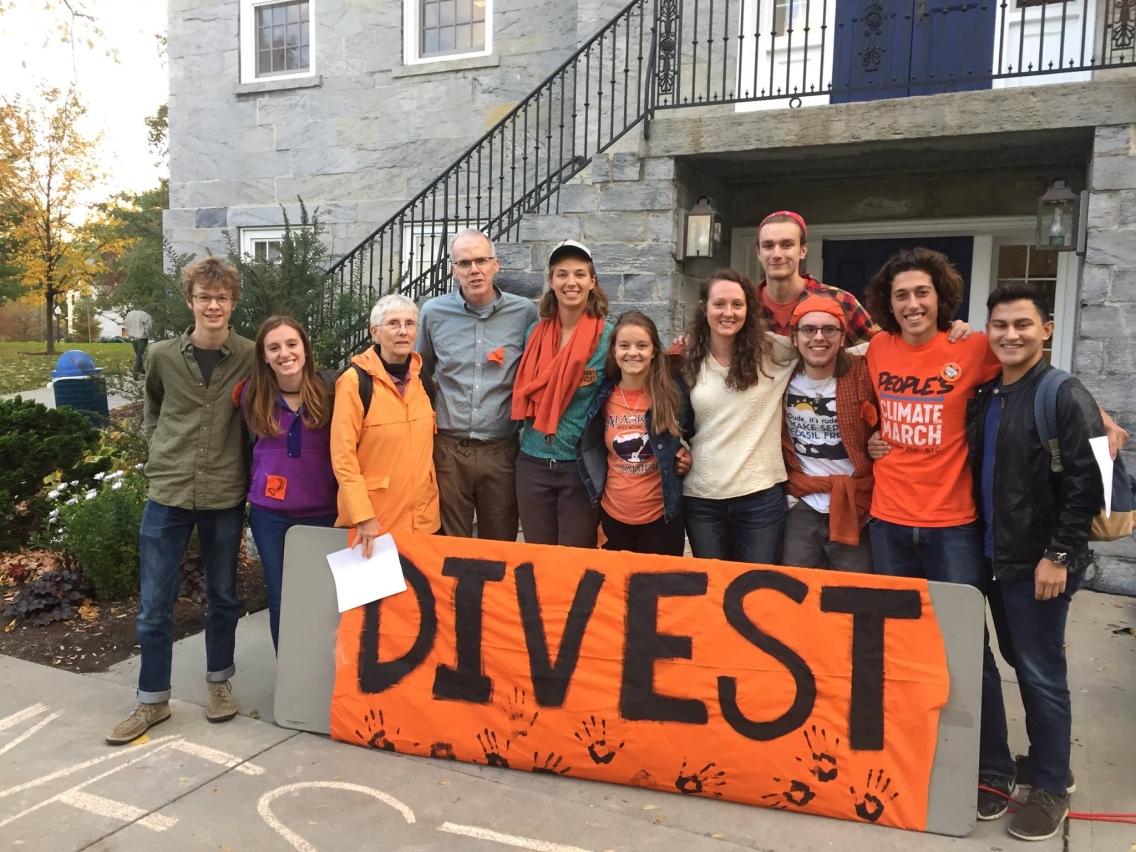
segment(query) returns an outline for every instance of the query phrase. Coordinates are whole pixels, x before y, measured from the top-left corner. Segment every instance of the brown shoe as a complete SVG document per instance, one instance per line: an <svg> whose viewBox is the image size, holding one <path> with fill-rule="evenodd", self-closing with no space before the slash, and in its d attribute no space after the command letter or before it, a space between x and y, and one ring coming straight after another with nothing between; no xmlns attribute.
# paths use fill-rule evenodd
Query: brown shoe
<svg viewBox="0 0 1136 852"><path fill-rule="evenodd" d="M1014 816L1009 827L1009 833L1018 839L1030 841L1046 840L1060 832L1069 810L1069 795L1053 794L1041 789L1033 788L1025 803Z"/></svg>
<svg viewBox="0 0 1136 852"><path fill-rule="evenodd" d="M167 720L171 716L168 700L157 703L139 703L129 717L122 722L105 738L107 743L111 745L121 745L129 743L146 733L150 728Z"/></svg>
<svg viewBox="0 0 1136 852"><path fill-rule="evenodd" d="M206 709L206 717L209 722L216 723L227 721L235 717L237 710L232 695L231 685L228 680L217 682L208 682L208 699Z"/></svg>

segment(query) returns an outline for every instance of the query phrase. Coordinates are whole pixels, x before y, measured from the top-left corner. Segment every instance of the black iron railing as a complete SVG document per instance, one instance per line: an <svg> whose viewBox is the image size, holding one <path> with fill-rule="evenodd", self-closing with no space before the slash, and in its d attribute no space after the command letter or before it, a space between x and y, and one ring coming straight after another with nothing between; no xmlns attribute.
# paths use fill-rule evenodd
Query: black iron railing
<svg viewBox="0 0 1136 852"><path fill-rule="evenodd" d="M368 302L395 290L417 299L450 289L448 246L453 235L464 228L477 228L495 240L519 240L525 215L555 211L560 188L606 148L661 109L749 102L756 108L841 102L1087 78L1099 70L1136 66L1136 0L743 0L633 0L480 139L380 227L332 267L323 312L325 322L347 301ZM351 331L348 349L364 343L365 321Z"/></svg>

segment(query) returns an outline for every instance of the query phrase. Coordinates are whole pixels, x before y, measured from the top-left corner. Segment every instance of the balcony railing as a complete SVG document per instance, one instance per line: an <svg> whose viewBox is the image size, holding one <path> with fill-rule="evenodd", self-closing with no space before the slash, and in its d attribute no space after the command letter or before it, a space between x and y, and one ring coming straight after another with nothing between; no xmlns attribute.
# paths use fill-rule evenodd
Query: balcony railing
<svg viewBox="0 0 1136 852"><path fill-rule="evenodd" d="M1136 66L1136 0L707 0L633 0L479 140L330 270L331 281L317 325L337 315L336 302L372 300L394 290L418 299L450 289L449 241L461 228L477 228L495 240L519 240L525 214L556 211L560 188L602 151L660 110L728 103L744 109L799 106L1088 79L1103 70ZM368 331L362 322L348 333L348 347L362 346Z"/></svg>

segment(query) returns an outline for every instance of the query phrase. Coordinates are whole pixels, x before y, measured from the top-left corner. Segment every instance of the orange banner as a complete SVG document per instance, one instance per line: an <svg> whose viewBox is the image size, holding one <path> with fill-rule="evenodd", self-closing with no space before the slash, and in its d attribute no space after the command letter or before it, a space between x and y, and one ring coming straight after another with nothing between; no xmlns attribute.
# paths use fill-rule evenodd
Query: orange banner
<svg viewBox="0 0 1136 852"><path fill-rule="evenodd" d="M925 581L704 560L406 534L396 536L408 591L341 615L330 731L335 739L384 750L585 778L920 830L926 826L927 796L939 715L950 689L945 650Z"/></svg>

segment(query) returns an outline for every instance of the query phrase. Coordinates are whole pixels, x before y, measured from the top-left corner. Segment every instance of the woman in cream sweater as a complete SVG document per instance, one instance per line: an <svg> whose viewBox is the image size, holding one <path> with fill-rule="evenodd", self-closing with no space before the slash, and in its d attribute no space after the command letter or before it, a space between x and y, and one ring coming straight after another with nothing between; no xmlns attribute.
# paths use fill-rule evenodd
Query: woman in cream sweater
<svg viewBox="0 0 1136 852"><path fill-rule="evenodd" d="M781 453L782 400L798 359L786 339L767 333L753 283L735 270L720 270L700 287L699 311L687 335L683 374L691 393L685 432L694 461L683 487L687 532L694 557L773 564L781 540L785 512L784 481L788 478Z"/></svg>

